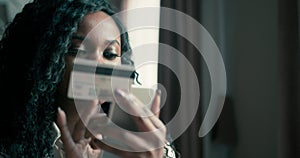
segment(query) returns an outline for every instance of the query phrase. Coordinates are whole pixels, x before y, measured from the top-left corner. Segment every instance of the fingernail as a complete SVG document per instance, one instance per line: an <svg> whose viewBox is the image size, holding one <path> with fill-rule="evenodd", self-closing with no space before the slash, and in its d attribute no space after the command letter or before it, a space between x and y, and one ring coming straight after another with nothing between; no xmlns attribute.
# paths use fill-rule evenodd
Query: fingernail
<svg viewBox="0 0 300 158"><path fill-rule="evenodd" d="M99 139L97 140L102 140L103 138L104 137L100 134L96 134L98 135L95 135L95 138Z"/></svg>
<svg viewBox="0 0 300 158"><path fill-rule="evenodd" d="M115 92L116 95L122 97L126 96L125 95L125 92L120 89L116 89Z"/></svg>
<svg viewBox="0 0 300 158"><path fill-rule="evenodd" d="M158 95L161 95L161 90L159 89L157 89L156 92Z"/></svg>

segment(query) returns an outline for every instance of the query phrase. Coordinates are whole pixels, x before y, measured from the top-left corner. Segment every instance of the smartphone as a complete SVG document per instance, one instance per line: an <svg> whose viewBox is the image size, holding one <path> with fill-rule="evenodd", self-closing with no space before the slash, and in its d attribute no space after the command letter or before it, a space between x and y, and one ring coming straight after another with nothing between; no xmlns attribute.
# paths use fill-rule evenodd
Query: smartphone
<svg viewBox="0 0 300 158"><path fill-rule="evenodd" d="M138 132L139 131L137 127L136 128L136 124L134 121L133 117L138 117L129 113L125 110L126 109L121 107L124 105L119 105L118 102L113 102L110 107L108 111L106 111L109 117L113 123L122 128L127 130L132 131ZM150 88L147 88L134 86L131 88L131 92L134 96L138 97L137 98L141 103L141 108L146 108L150 110L152 105L152 101L154 96L154 90Z"/></svg>

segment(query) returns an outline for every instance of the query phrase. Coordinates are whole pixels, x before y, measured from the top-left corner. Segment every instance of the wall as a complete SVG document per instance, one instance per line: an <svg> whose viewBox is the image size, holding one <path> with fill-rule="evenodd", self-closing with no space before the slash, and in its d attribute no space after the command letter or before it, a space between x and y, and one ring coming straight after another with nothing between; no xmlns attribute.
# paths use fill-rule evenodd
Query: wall
<svg viewBox="0 0 300 158"><path fill-rule="evenodd" d="M15 14L17 14L23 8L24 4L28 3L31 0L0 0L1 11L0 12L0 38L2 35L2 31L3 33L6 24L14 18Z"/></svg>
<svg viewBox="0 0 300 158"><path fill-rule="evenodd" d="M279 63L277 43L278 41L278 19L277 0L254 0L250 1L240 0L229 0L225 2L221 0L203 0L202 23L215 39L221 50L225 61L228 80L228 94L233 100L235 120L237 131L237 141L235 146L227 146L223 144L217 144L211 139L211 135L205 138L205 158L220 158L224 157L237 158L274 158L278 157L278 132L279 126L278 117L278 109L281 101L279 82Z"/></svg>

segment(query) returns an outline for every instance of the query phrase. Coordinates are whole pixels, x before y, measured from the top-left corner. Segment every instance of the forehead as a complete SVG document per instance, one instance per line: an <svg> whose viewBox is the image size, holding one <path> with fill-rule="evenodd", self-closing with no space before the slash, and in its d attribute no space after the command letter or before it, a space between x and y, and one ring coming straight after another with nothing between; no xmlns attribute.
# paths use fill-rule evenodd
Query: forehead
<svg viewBox="0 0 300 158"><path fill-rule="evenodd" d="M104 12L100 11L98 12L92 13L85 15L82 21L78 26L78 29L76 34L84 36L92 39L96 39L101 40L98 38L111 40L113 39L117 39L120 35L120 32L118 27L114 20L107 14Z"/></svg>

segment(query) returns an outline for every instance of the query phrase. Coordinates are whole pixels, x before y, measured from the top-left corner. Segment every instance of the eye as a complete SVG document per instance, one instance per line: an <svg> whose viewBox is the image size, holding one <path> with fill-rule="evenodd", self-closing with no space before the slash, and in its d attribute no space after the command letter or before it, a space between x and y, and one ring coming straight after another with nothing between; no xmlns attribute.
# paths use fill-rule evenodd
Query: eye
<svg viewBox="0 0 300 158"><path fill-rule="evenodd" d="M121 57L119 55L110 51L104 51L103 53L103 57L109 60L113 60L117 58L115 57Z"/></svg>

